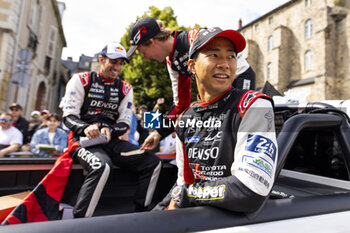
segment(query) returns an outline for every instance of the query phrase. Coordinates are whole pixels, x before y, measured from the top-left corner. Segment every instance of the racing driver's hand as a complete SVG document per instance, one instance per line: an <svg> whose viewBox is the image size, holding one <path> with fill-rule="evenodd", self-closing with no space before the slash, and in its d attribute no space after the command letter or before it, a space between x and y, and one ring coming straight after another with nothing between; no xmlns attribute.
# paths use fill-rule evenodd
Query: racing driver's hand
<svg viewBox="0 0 350 233"><path fill-rule="evenodd" d="M107 142L105 143L108 143L111 139L111 129L107 127L105 127L101 129L101 134L103 134L107 136Z"/></svg>
<svg viewBox="0 0 350 233"><path fill-rule="evenodd" d="M93 124L94 125L90 125L86 128L85 128L84 132L86 136L90 139L99 137L100 135L100 131L97 125Z"/></svg>
<svg viewBox="0 0 350 233"><path fill-rule="evenodd" d="M152 150L158 145L161 138L161 135L156 131L154 131L146 138L143 144L140 149L143 150L148 151Z"/></svg>

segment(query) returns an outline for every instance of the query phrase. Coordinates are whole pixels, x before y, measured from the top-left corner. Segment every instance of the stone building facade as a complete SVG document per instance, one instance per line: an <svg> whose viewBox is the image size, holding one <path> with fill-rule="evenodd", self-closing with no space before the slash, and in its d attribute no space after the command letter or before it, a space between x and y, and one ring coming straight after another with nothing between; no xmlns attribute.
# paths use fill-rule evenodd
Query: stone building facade
<svg viewBox="0 0 350 233"><path fill-rule="evenodd" d="M7 111L7 106L14 102L21 104L24 108L24 115L29 118L30 112L34 110L48 109L57 112L60 99L66 82L68 78L64 75L61 63L62 48L66 46L66 42L61 22L63 12L65 8L65 4L54 0L0 0L0 105L0 109ZM25 68L25 76L18 76L14 75L18 72L20 66ZM25 52L28 56L27 62L20 53Z"/></svg>
<svg viewBox="0 0 350 233"><path fill-rule="evenodd" d="M256 73L258 88L263 86L265 81L269 81L277 90L290 98L297 99L302 102L307 101L320 101L328 99L350 99L350 0L291 0L239 29L248 42L244 55Z"/></svg>

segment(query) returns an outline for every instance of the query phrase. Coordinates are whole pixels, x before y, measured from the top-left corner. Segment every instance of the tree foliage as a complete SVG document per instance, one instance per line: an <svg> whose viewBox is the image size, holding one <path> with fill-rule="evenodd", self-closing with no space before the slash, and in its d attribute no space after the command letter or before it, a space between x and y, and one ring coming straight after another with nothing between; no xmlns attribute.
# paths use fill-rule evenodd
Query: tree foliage
<svg viewBox="0 0 350 233"><path fill-rule="evenodd" d="M120 75L121 78L133 85L134 93L134 98L136 106L139 106L143 104L147 105L149 109L152 109L158 98L164 97L166 101L165 102L160 110L164 113L171 105L173 101L173 97L171 83L165 61L161 63L153 60L146 60L141 53L136 52L130 59L130 63L125 65ZM137 19L148 16L158 19L163 21L165 27L174 30L186 30L190 29L183 26L179 26L177 22L177 18L174 14L172 7L165 7L162 11L156 7L152 6L142 16L137 18ZM129 29L134 21L129 26L127 31L121 39L121 43L127 50L130 48L129 33ZM192 98L194 100L197 92L194 86L195 85L192 81Z"/></svg>

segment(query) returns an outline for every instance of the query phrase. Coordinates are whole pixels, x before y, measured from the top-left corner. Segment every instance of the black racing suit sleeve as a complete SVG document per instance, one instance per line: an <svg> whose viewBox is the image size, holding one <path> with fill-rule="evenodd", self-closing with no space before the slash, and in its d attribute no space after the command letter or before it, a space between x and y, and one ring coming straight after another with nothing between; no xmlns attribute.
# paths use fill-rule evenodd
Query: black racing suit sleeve
<svg viewBox="0 0 350 233"><path fill-rule="evenodd" d="M85 136L84 130L89 126L89 124L83 121L78 117L74 115L71 114L63 118L63 121L66 126L72 131L73 131L74 135L79 136Z"/></svg>
<svg viewBox="0 0 350 233"><path fill-rule="evenodd" d="M73 115L69 115L69 116L63 118L64 123L68 128L74 132L74 135L81 136L85 136L84 130L90 125L79 119L77 116ZM100 128L107 127L111 129L111 135L114 137L118 137L122 135L129 129L129 125L123 122L121 122L114 125L108 125L104 123L103 124L102 123Z"/></svg>
<svg viewBox="0 0 350 233"><path fill-rule="evenodd" d="M162 127L159 129L157 129L157 131L161 136L161 140L168 136L169 135L173 132L175 131L175 129L173 125L174 124L170 122L171 120L165 119L169 121L168 123L169 123L169 127Z"/></svg>
<svg viewBox="0 0 350 233"><path fill-rule="evenodd" d="M176 122L176 118L177 120L178 115L163 115L162 118L162 124L163 124L161 128L156 131L161 135L161 139L163 139L169 135L173 132L175 131L174 123L175 124ZM177 105L173 104L168 112L173 112L176 107L176 106ZM165 126L166 124L166 128Z"/></svg>
<svg viewBox="0 0 350 233"><path fill-rule="evenodd" d="M236 77L233 82L232 86L235 88L240 89L244 89L255 90L255 85L256 75L254 71L250 66L248 69L241 74ZM249 87L246 87L244 82L245 80L249 80Z"/></svg>
<svg viewBox="0 0 350 233"><path fill-rule="evenodd" d="M213 181L205 181L197 182L192 185L184 184L182 187L182 197L180 207L186 207L206 205L217 207L229 210L234 211L249 213L256 211L261 205L264 201L266 197L257 194L249 189L234 176L230 176L219 180ZM217 197L211 200L206 198L196 198L191 194L200 190L203 192L217 192Z"/></svg>
<svg viewBox="0 0 350 233"><path fill-rule="evenodd" d="M156 205L151 211L162 211L166 210L166 209L169 205L171 201L172 197L171 199L171 191L163 198L163 200ZM169 190L172 190L176 185L176 182L173 187Z"/></svg>
<svg viewBox="0 0 350 233"><path fill-rule="evenodd" d="M127 132L128 128L129 130L129 125L123 122L120 122L115 125L106 125L106 127L108 127L112 130L111 132L111 136L114 137L118 137L122 135Z"/></svg>

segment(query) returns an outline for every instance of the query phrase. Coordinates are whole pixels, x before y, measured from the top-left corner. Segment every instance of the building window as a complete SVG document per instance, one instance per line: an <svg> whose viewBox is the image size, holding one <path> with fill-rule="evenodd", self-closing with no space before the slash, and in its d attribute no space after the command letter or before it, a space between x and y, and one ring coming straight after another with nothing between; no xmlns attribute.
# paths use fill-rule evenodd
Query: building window
<svg viewBox="0 0 350 233"><path fill-rule="evenodd" d="M256 24L255 27L255 31L258 31L259 27L259 24Z"/></svg>
<svg viewBox="0 0 350 233"><path fill-rule="evenodd" d="M267 80L271 80L271 71L272 67L271 63L268 63L267 66L267 76L266 74Z"/></svg>
<svg viewBox="0 0 350 233"><path fill-rule="evenodd" d="M311 0L305 0L305 7L309 7L311 4Z"/></svg>
<svg viewBox="0 0 350 233"><path fill-rule="evenodd" d="M274 37L270 36L268 38L268 47L267 48L268 52L271 52L273 47L273 38Z"/></svg>
<svg viewBox="0 0 350 233"><path fill-rule="evenodd" d="M47 56L45 58L45 65L44 66L45 72L49 73L50 71L51 66L51 62L52 58Z"/></svg>
<svg viewBox="0 0 350 233"><path fill-rule="evenodd" d="M29 37L27 47L32 49L33 52L36 52L36 50L38 43L38 39L35 33L30 29L29 30Z"/></svg>
<svg viewBox="0 0 350 233"><path fill-rule="evenodd" d="M268 21L270 25L271 24L273 23L273 16L269 17Z"/></svg>
<svg viewBox="0 0 350 233"><path fill-rule="evenodd" d="M57 34L57 28L56 28L53 26L51 26L49 34L49 37L47 51L47 55L52 58L53 58L55 53L55 49Z"/></svg>
<svg viewBox="0 0 350 233"><path fill-rule="evenodd" d="M305 26L305 39L307 39L311 37L312 35L312 19L308 19L307 21L306 19Z"/></svg>
<svg viewBox="0 0 350 233"><path fill-rule="evenodd" d="M311 50L307 50L309 51L306 51L305 56L305 71L309 71L313 69L313 52Z"/></svg>

